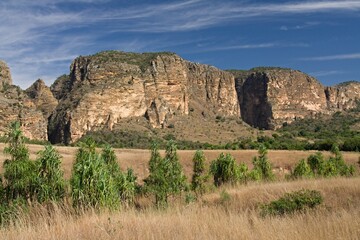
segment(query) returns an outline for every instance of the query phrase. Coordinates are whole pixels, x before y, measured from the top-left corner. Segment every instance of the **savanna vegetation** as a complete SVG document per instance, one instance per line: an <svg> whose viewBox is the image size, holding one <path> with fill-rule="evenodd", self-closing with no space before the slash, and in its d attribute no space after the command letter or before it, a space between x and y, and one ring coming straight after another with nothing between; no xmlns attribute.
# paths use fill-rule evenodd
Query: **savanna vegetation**
<svg viewBox="0 0 360 240"><path fill-rule="evenodd" d="M359 106L347 112L338 112L330 116L324 116L314 119L299 119L290 124L284 123L282 128L275 131L268 131L256 130L249 128L248 130L254 133L247 136L240 137L231 141L228 140L221 143L194 141L184 139L170 132L162 135L152 132L128 130L115 130L113 131L105 130L90 132L78 141L80 142L84 141L89 137L93 138L97 145L102 146L109 144L117 148L149 149L152 142L157 142L160 148L165 148L168 140L176 140L178 149L202 149L206 150L213 149L258 149L262 145L268 149L281 150L307 150L330 151L333 145L337 145L341 151L360 151L360 132L359 128L360 120L360 103ZM224 117L219 115L214 118L215 124L226 124L228 120ZM177 128L175 124L168 127Z"/></svg>
<svg viewBox="0 0 360 240"><path fill-rule="evenodd" d="M360 236L358 216L360 212L358 204L360 193L356 168L346 163L338 147L333 144L332 155L327 158L320 153L311 155L305 160L301 160L289 174L286 181L279 181L276 177L265 145L260 145L257 156L253 158L252 165L237 163L231 154L221 154L209 163L202 151L196 151L192 161L193 169L191 180L187 178L180 163L176 143L171 140L167 143L164 155L160 154L158 144L153 144L151 148L151 156L148 162L148 174L141 184L137 179L136 173L131 169L121 170L114 150L108 145L100 149L96 148L96 142L90 138L80 144L75 157L69 182L65 178L61 167L61 157L53 146L47 145L38 154L36 160L30 160L30 154L21 131L19 123L13 123L7 135L7 146L4 151L9 157L4 163L0 189L0 237L7 238L87 238L94 239L131 238L156 239L173 238L192 239L199 238L228 239L249 236L248 239L283 239L301 226L308 227L307 233L298 233L299 240L305 238L306 234L311 234L312 239L341 233L352 239ZM276 221L279 225L289 222L290 226L281 237L269 234L279 228L271 221ZM311 230L311 223L322 224L325 235L319 235L315 230ZM327 225L325 219L331 219L332 223ZM339 224L345 227L339 233ZM76 232L74 225L81 229ZM65 227L68 231L59 230ZM144 221L142 229L140 222ZM230 226L236 230L230 231Z"/></svg>

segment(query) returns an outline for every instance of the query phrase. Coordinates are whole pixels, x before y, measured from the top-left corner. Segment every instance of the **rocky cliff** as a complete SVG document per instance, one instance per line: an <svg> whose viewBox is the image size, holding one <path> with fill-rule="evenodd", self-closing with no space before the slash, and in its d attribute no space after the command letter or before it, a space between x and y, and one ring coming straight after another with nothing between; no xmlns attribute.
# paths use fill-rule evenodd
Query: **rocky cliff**
<svg viewBox="0 0 360 240"><path fill-rule="evenodd" d="M25 92L35 105L36 109L41 111L46 119L50 116L56 107L58 103L57 99L54 96L49 87L45 85L44 81L40 79L37 80L37 81L32 84L29 88L25 90Z"/></svg>
<svg viewBox="0 0 360 240"><path fill-rule="evenodd" d="M0 134L2 135L6 133L8 129L9 124L14 121L19 121L25 136L31 139L47 140L47 119L43 116L42 112L37 110L36 106L32 100L25 93L25 92L18 87L12 85L12 80L10 70L5 62L0 61Z"/></svg>
<svg viewBox="0 0 360 240"><path fill-rule="evenodd" d="M35 105L31 99L17 86L10 85L3 89L0 93L0 134L2 135L7 132L7 129L10 123L14 121L19 121L25 136L30 139L47 140L47 120L43 115L41 111L37 110Z"/></svg>
<svg viewBox="0 0 360 240"><path fill-rule="evenodd" d="M197 108L202 109L203 115L209 115L220 114L226 116L239 116L239 107L235 87L235 81L233 75L210 66L191 63L172 53L147 53L141 54L110 51L99 53L95 55L86 57L80 57L74 60L70 69L70 76L59 80L51 87L60 100L54 114L49 119L49 140L54 143L59 142L69 143L77 140L87 132L106 128L111 130L120 120L125 118L145 116L152 127L157 128L163 128L167 126L169 120L175 116L188 115L190 110ZM66 91L62 91L65 87Z"/></svg>
<svg viewBox="0 0 360 240"><path fill-rule="evenodd" d="M309 117L315 117L322 114L330 114L339 111L351 109L356 106L356 102L360 99L359 82L354 82L331 87L325 87L314 78L299 71L289 69L273 68L256 68L248 71L235 71L231 72L236 76L236 87L241 110L241 116L243 120L252 126L264 129L275 129L280 127L285 123L289 123L297 119Z"/></svg>
<svg viewBox="0 0 360 240"><path fill-rule="evenodd" d="M32 139L49 140L54 143L72 143L89 132L126 129L149 133L150 135L165 134L174 134L184 140L225 142L253 132L248 125L261 129L275 129L301 118L312 118L333 113L337 111L345 111L356 107L360 100L360 82L349 82L330 87L324 87L315 78L296 70L277 68L257 68L246 71L223 71L211 66L189 62L172 53L129 53L114 51L107 51L90 56L76 58L70 66L70 74L59 77L49 89L42 80L38 80L25 91L12 85L10 70L4 62L0 62L0 133L4 133L8 124L15 120L20 121L26 136ZM244 124L239 119L240 117L248 124Z"/></svg>
<svg viewBox="0 0 360 240"><path fill-rule="evenodd" d="M351 109L355 107L359 103L356 101L360 101L360 82L357 82L354 81L350 82L345 82L340 84L333 87L327 87L325 88L325 92L327 100L328 108L335 111L342 111Z"/></svg>
<svg viewBox="0 0 360 240"><path fill-rule="evenodd" d="M0 60L0 89L1 91L4 87L4 85L12 85L12 80L10 70L6 63L4 61Z"/></svg>

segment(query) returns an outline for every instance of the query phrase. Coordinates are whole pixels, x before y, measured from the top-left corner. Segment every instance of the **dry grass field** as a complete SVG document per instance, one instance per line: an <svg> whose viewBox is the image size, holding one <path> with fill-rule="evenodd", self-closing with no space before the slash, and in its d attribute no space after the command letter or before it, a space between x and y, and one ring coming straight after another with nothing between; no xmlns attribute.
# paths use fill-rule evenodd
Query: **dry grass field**
<svg viewBox="0 0 360 240"><path fill-rule="evenodd" d="M124 208L115 212L105 212L97 213L90 211L80 214L74 214L73 209L68 206L35 206L28 214L21 216L19 220L0 230L0 239L142 239L265 239L285 239L360 239L360 177L285 181L283 177L299 160L307 157L316 151L270 151L268 156L276 171L279 181L268 183L251 183L247 185L229 186L218 189L213 189L197 201L187 205L182 201L172 201L171 206L165 210L153 209L150 199L138 198L136 208ZM295 191L302 189L319 190L324 198L324 202L316 209L281 217L261 217L259 213L259 205L277 199L287 192ZM140 182L148 174L147 169L150 152L145 150L115 149L122 170L132 166ZM246 162L250 167L252 158L258 154L256 150L225 151L215 150L206 150L205 154L208 160L208 164L222 152L230 152L238 162ZM62 156L65 178L69 178L73 161L77 149L70 147L56 147ZM180 161L187 176L191 177L193 151L179 151ZM359 171L357 164L360 153L342 153L346 162L357 166L357 175ZM35 159L38 151L42 150L44 146L34 145L29 145L31 159ZM3 155L4 144L0 144L0 167L7 156ZM228 193L225 199L223 192Z"/></svg>
<svg viewBox="0 0 360 240"><path fill-rule="evenodd" d="M215 192L206 195L199 201L186 206L178 204L166 210L157 210L149 207L141 210L135 209L124 209L118 212L97 214L93 212L88 212L80 216L72 214L65 210L57 207L51 216L46 209L39 208L31 213L29 217L24 217L17 223L0 230L0 239L105 239L243 239L270 240L305 239L309 240L322 239L360 239L360 177L354 178L342 178L256 184L250 184L246 186L231 187L219 189ZM303 188L319 190L324 198L324 203L314 210L281 217L261 217L257 208L258 204L273 200L281 196L286 192L298 190ZM222 199L220 192L224 190L231 196L226 200Z"/></svg>
<svg viewBox="0 0 360 240"><path fill-rule="evenodd" d="M148 168L148 162L150 158L150 150L132 149L115 149L120 166L124 170L129 167L133 168L140 181L146 177L148 173L147 166ZM278 177L282 177L300 160L307 157L311 154L317 153L316 151L270 150L268 156L271 163L272 163ZM207 164L218 157L221 152L229 153L239 162L244 162L251 168L252 157L257 156L257 150L204 150L205 155L207 158ZM57 146L56 148L62 156L62 163L66 178L70 178L72 166L76 154L77 148L73 147L67 147ZM179 150L178 153L185 173L189 178L192 173L192 161L195 151L193 150ZM346 162L357 166L357 162L360 156L360 153L352 152L343 152L343 155ZM36 159L36 153L44 148L40 145L28 145L30 152L30 159ZM2 165L7 156L3 155L3 150L6 144L0 143L0 172L2 172ZM330 156L329 152L323 152L324 156ZM160 153L164 155L164 150Z"/></svg>

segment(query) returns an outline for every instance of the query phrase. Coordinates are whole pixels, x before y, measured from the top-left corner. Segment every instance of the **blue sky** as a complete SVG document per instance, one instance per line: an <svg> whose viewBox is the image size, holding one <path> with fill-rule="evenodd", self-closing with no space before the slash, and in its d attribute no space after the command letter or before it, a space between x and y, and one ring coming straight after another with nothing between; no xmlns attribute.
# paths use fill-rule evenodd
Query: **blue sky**
<svg viewBox="0 0 360 240"><path fill-rule="evenodd" d="M104 50L117 50L138 52L171 51L188 60L213 65L222 69L247 69L258 66L273 66L288 67L300 70L318 78L326 86L349 80L360 80L360 0L324 1L298 1L282 0L276 1L208 0L163 1L135 0L130 1L120 0L38 0L34 1L24 0L0 0L0 58L9 63L15 84L25 88L40 77L49 85L61 74L68 73L71 61L79 55L88 55Z"/></svg>

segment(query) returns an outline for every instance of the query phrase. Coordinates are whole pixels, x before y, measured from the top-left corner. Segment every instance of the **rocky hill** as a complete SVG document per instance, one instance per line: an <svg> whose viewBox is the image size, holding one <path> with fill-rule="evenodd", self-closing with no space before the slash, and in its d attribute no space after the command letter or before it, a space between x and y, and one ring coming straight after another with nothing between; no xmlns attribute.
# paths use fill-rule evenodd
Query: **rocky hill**
<svg viewBox="0 0 360 240"><path fill-rule="evenodd" d="M239 107L236 94L234 77L230 74L210 66L192 63L187 61L172 53L149 53L139 54L110 51L96 54L92 56L80 57L74 60L71 66L69 78L64 77L55 82L51 89L56 89L56 94L60 99L59 104L49 120L49 140L54 143L59 142L69 143L75 141L88 132L106 128L110 130L122 119L134 117L146 117L152 128L165 128L169 126L169 121L175 116L186 116L191 111L202 109L202 115L207 116L213 116L217 114L224 116L239 116Z"/></svg>
<svg viewBox="0 0 360 240"><path fill-rule="evenodd" d="M12 81L11 77L10 70L5 62L0 61L0 134L3 135L7 130L9 124L14 121L19 121L25 136L31 139L47 140L47 120L42 113L43 112L37 110L35 105L33 101L29 98L25 92L18 87L12 85Z"/></svg>
<svg viewBox="0 0 360 240"><path fill-rule="evenodd" d="M49 89L42 80L38 80L25 91L12 85L10 70L5 63L0 61L0 133L4 133L6 125L15 120L20 120L27 138L48 140L54 143L73 143L88 134L106 135L112 138L122 135L125 139L132 138L139 142L159 138L175 138L179 140L190 140L194 142L225 143L240 137L256 136L259 129L275 129L299 119L327 116L339 111L347 111L358 106L360 99L360 82L349 82L326 88L314 78L297 70L278 68L256 68L245 71L238 70L224 71L211 66L189 62L175 54L167 52L157 53L128 53L116 51L106 51L89 56L80 56L73 61L70 67L70 74L59 77Z"/></svg>
<svg viewBox="0 0 360 240"><path fill-rule="evenodd" d="M248 71L229 71L234 74L236 79L235 83L241 110L241 116L244 121L254 127L262 129L275 129L280 127L285 123L290 123L298 119L319 117L319 115L328 115L338 111L348 110L355 107L360 99L360 82L354 82L345 83L332 87L325 87L313 77L299 71L290 69L274 68L255 68Z"/></svg>
<svg viewBox="0 0 360 240"><path fill-rule="evenodd" d="M325 91L328 107L329 109L335 111L341 111L353 109L357 105L360 100L360 83L355 81L351 81L349 82L345 82L340 84L333 87L327 87L326 86Z"/></svg>
<svg viewBox="0 0 360 240"><path fill-rule="evenodd" d="M0 60L0 90L2 90L3 89L5 85L12 85L12 80L10 70L6 63L4 61Z"/></svg>
<svg viewBox="0 0 360 240"><path fill-rule="evenodd" d="M257 68L246 71L223 71L211 66L189 62L172 53L145 53L141 54L112 51L108 51L89 56L76 58L72 63L69 76L65 75L59 78L51 87L52 92L59 100L59 104L49 119L49 140L55 143L60 142L70 143L77 140L87 133L106 129L111 131L124 123L124 119L140 118L134 121L141 122L144 116L148 121L140 126L147 128L146 123L152 128L167 129L176 120L178 126L183 126L183 132L193 131L185 128L196 122L201 122L192 128L200 128L201 123L210 122L216 117L220 118L229 117L240 118L249 125L261 129L275 129L280 127L285 123L291 123L297 119L310 118L315 118L321 115L327 115L355 107L360 96L359 83L355 82L331 87L325 87L314 78L299 71L279 68ZM212 125L207 125L209 129L216 128ZM207 135L206 131L201 133Z"/></svg>
<svg viewBox="0 0 360 240"><path fill-rule="evenodd" d="M35 105L36 109L41 111L46 119L50 118L49 117L55 109L58 103L58 101L54 96L49 87L45 85L44 81L40 79L37 80L37 81L32 84L29 88L25 90L25 92L32 100Z"/></svg>

